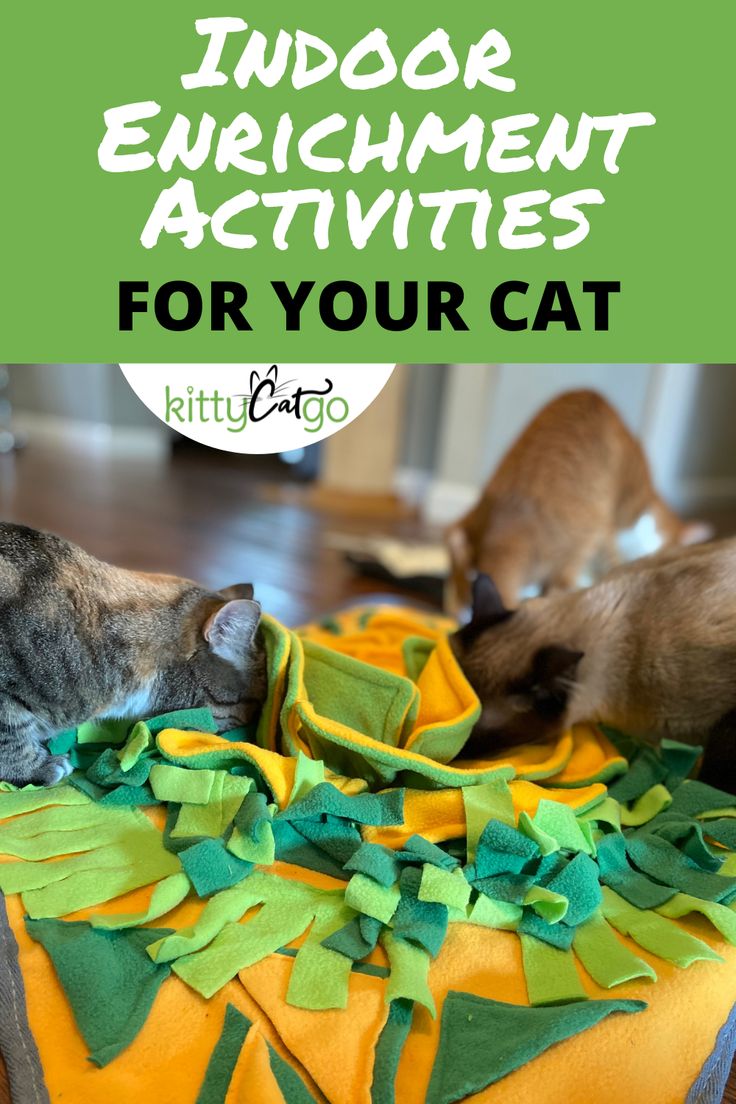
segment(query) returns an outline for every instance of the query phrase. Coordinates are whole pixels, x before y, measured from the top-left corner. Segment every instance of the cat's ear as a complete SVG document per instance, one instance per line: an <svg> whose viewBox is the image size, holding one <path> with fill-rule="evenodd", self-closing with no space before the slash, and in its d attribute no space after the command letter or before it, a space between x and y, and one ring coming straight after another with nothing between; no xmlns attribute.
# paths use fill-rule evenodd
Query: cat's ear
<svg viewBox="0 0 736 1104"><path fill-rule="evenodd" d="M456 638L465 646L469 646L480 633L513 617L513 611L506 608L500 593L492 579L486 573L479 573L474 580L472 590L472 608L470 621L456 633Z"/></svg>
<svg viewBox="0 0 736 1104"><path fill-rule="evenodd" d="M582 651L574 650L562 645L552 645L538 649L532 663L530 696L535 709L541 714L560 715L567 707L568 699L576 681L578 666L584 655Z"/></svg>
<svg viewBox="0 0 736 1104"><path fill-rule="evenodd" d="M507 610L500 593L496 585L489 575L480 572L474 580L472 588L472 621L489 624L502 620L509 616L512 611Z"/></svg>
<svg viewBox="0 0 736 1104"><path fill-rule="evenodd" d="M260 377L257 371L253 370L250 376L250 387L251 393L255 390L257 385L260 381Z"/></svg>
<svg viewBox="0 0 736 1104"><path fill-rule="evenodd" d="M267 373L267 377L273 377L273 381L277 381L278 377L278 369L276 364L272 364Z"/></svg>
<svg viewBox="0 0 736 1104"><path fill-rule="evenodd" d="M218 592L222 597L228 600L245 599L249 600L253 599L254 593L253 583L239 583L220 589Z"/></svg>
<svg viewBox="0 0 736 1104"><path fill-rule="evenodd" d="M209 646L211 652L236 667L243 665L246 661L260 621L261 607L257 602L246 599L236 599L225 603L209 616L203 627L203 635Z"/></svg>

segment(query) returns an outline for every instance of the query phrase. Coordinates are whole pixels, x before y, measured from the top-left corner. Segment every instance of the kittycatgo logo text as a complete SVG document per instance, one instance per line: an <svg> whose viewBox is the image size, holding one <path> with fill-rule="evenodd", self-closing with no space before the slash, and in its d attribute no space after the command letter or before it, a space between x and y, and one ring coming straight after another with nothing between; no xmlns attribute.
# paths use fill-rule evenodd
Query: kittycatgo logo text
<svg viewBox="0 0 736 1104"><path fill-rule="evenodd" d="M321 433L326 421L338 426L347 420L350 410L348 400L341 395L335 394L333 381L326 376L321 386L306 387L295 378L279 381L278 365L271 365L263 378L255 368L250 375L250 391L244 394L228 395L221 394L216 387L212 392L201 386L198 390L190 383L183 396L178 389L167 383L165 387L165 421L173 426L197 423L204 425L212 422L223 425L229 433L242 433L249 427L276 416L290 416L305 423L304 431L311 434Z"/></svg>
<svg viewBox="0 0 736 1104"><path fill-rule="evenodd" d="M168 428L214 448L245 453L274 453L300 448L329 436L356 418L375 398L386 384L395 366L376 364L325 365L321 364L299 365L136 365L120 365L133 390Z"/></svg>

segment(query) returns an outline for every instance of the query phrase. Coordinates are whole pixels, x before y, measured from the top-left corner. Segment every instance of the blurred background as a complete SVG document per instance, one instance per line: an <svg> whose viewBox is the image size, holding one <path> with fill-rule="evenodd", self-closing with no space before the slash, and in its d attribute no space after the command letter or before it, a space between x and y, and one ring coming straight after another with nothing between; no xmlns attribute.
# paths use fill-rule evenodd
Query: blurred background
<svg viewBox="0 0 736 1104"><path fill-rule="evenodd" d="M543 404L562 391L581 386L596 388L614 404L645 446L659 491L684 515L710 519L720 536L736 532L736 366L680 364L399 365L383 393L360 418L330 439L282 457L237 456L203 448L169 430L142 406L115 364L0 365L0 516L61 533L98 556L132 568L175 572L214 587L251 580L265 609L293 625L376 591L410 594L431 605L441 601L441 528L466 510L517 433Z"/></svg>

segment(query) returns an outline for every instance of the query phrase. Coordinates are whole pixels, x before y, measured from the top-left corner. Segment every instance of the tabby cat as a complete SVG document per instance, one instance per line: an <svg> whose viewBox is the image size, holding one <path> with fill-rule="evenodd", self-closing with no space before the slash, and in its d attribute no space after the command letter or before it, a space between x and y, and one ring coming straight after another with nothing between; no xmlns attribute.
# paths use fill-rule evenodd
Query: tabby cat
<svg viewBox="0 0 736 1104"><path fill-rule="evenodd" d="M712 533L705 523L682 521L656 493L643 448L613 407L599 394L588 389L563 393L541 409L504 456L473 509L448 529L446 537L452 568L447 601L447 610L455 615L469 603L471 577L476 571L491 574L506 604L514 605L528 590L573 589L586 573L600 574L620 562L619 538L635 527L651 533L636 534L637 554L652 552L665 545L687 545L707 539Z"/></svg>
<svg viewBox="0 0 736 1104"><path fill-rule="evenodd" d="M103 563L63 538L15 524L0 523L0 610L3 632L0 647L0 779L16 784L55 784L72 770L67 758L50 754L46 746L50 736L93 718L137 718L188 707L209 706L221 732L254 719L267 691L265 657L258 635L260 607L252 598L253 587L244 583L215 593L183 578L127 570Z"/></svg>

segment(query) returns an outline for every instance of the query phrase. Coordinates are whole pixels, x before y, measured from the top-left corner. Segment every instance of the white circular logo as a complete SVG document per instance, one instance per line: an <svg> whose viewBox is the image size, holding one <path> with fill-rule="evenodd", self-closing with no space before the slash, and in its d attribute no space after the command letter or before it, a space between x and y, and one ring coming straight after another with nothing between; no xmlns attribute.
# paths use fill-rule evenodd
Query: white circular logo
<svg viewBox="0 0 736 1104"><path fill-rule="evenodd" d="M387 382L396 366L391 364L121 364L121 369L134 392L159 419L176 431L212 448L241 453L277 453L298 449L328 437L353 421L375 399Z"/></svg>

